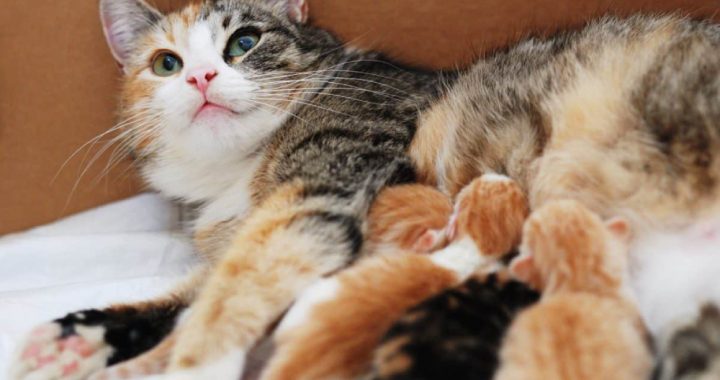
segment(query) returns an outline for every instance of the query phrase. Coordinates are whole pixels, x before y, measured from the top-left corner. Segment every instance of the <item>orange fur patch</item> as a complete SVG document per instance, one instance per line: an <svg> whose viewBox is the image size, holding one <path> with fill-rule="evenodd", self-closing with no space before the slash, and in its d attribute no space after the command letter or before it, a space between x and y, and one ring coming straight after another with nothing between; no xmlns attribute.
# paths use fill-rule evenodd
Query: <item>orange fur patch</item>
<svg viewBox="0 0 720 380"><path fill-rule="evenodd" d="M369 249L373 254L386 247L392 250L412 250L420 237L428 230L438 230L444 228L452 211L452 205L449 198L434 188L422 185L404 185L384 189L378 196L370 210L368 218L368 225L367 242Z"/></svg>
<svg viewBox="0 0 720 380"><path fill-rule="evenodd" d="M333 300L320 304L314 308L306 324L285 333L278 337L280 345L263 379L270 380L312 380L346 378L353 378L368 371L375 347L382 336L396 319L408 308L458 282L455 274L434 264L427 255L407 255L379 256L362 261L352 268L337 275L341 290Z"/></svg>
<svg viewBox="0 0 720 380"><path fill-rule="evenodd" d="M522 227L529 211L526 198L519 186L510 180L487 180L484 176L473 181L460 192L457 201L457 216L456 220L458 237L468 235L474 240L481 252L485 255L498 257L504 255L519 244L522 234Z"/></svg>
<svg viewBox="0 0 720 380"><path fill-rule="evenodd" d="M610 252L610 241L615 238L598 216L576 201L560 201L551 203L534 212L525 225L523 246L524 250L531 253L539 280L546 291L588 291L598 294L615 294L621 286L622 274L625 252Z"/></svg>
<svg viewBox="0 0 720 380"><path fill-rule="evenodd" d="M436 105L421 115L418 124L416 133L409 149L409 155L415 165L419 182L429 185L434 186L438 185L438 180L436 170L436 164L443 143L447 137L449 128L449 124L452 120L453 111L447 103L443 101L439 101Z"/></svg>

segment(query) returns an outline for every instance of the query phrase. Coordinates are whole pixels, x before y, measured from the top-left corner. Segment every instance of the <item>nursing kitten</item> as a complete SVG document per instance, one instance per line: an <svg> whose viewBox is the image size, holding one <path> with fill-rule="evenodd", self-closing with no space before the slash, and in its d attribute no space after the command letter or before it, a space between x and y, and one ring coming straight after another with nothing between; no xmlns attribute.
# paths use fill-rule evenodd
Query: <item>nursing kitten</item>
<svg viewBox="0 0 720 380"><path fill-rule="evenodd" d="M336 275L311 287L285 317L275 334L277 348L261 379L268 380L295 380L354 379L371 373L373 354L381 339L395 322L410 308L431 297L466 280L478 264L486 271L495 270L497 252L519 242L522 224L527 214L525 196L509 179L487 174L471 183L456 200L456 211L452 222L454 231L448 246L430 255L420 255L407 248L419 246L411 240L420 240L423 253L426 239L425 234L412 234L413 239L398 238L409 234L391 232L416 230L408 221L423 220L422 225L442 228L449 220L448 198L429 187L401 188L384 190L371 210L369 236L395 244L394 254L380 255L363 260ZM391 228L378 228L376 221L400 215L405 216L394 221ZM503 330L492 321L483 319L485 331ZM443 339L437 338L433 343L440 346L452 341L452 336ZM394 194L403 196L403 202L392 203ZM483 229L482 223L493 223L494 228ZM423 344L428 342L406 342L407 336L402 339L403 343ZM493 305L494 309L504 313L501 305ZM469 295L477 304L485 301L476 299ZM412 194L412 203L406 197ZM489 285L486 292L493 292ZM431 212L438 209L445 212Z"/></svg>
<svg viewBox="0 0 720 380"><path fill-rule="evenodd" d="M447 290L411 309L389 329L375 353L372 378L380 380L403 380L444 379L471 380L492 379L498 367L500 346L504 335L517 313L536 302L539 297L538 293L522 283L511 279L504 268L486 275L476 275L458 287Z"/></svg>
<svg viewBox="0 0 720 380"><path fill-rule="evenodd" d="M647 334L637 309L628 295L627 264L629 233L626 222L618 219L606 223L579 203L572 201L558 201L546 205L532 214L525 226L520 256L513 261L511 269L520 278L541 290L542 297L539 303L522 312L512 324L504 340L500 355L501 365L495 380L592 379L636 380L649 378L652 368L652 359L648 345Z"/></svg>
<svg viewBox="0 0 720 380"><path fill-rule="evenodd" d="M139 159L142 174L153 188L182 201L202 205L195 227L198 249L209 262L185 286L156 304L171 311L192 303L192 312L177 330L168 369L187 377L238 378L246 351L272 326L303 289L321 277L343 268L362 255L368 210L376 194L386 186L422 181L454 196L473 179L490 172L510 175L528 194L533 209L553 199L575 198L602 215L624 215L637 229L689 223L701 214L717 212L718 199L720 98L720 28L713 24L670 17L603 18L582 29L547 39L531 39L479 61L469 70L457 73L432 73L395 65L378 54L345 47L329 33L306 25L308 7L304 0L216 0L193 5L180 12L163 15L140 0L100 0L107 40L125 72L120 111L122 137ZM78 378L98 368L135 355L132 325L114 309L95 311L104 317L85 323L81 312L41 327L16 364L13 377ZM146 308L127 305L137 319L163 317L163 323L173 324L176 313L146 313ZM113 331L126 337L120 346L107 338L107 321L122 321L128 327L114 326ZM55 350L55 357L31 354Z"/></svg>

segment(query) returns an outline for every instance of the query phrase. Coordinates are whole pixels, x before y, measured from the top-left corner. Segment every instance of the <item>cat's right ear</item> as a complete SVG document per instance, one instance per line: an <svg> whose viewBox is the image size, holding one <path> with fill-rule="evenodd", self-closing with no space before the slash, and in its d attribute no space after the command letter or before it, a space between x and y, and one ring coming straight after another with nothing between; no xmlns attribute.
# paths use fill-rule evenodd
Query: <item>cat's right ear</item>
<svg viewBox="0 0 720 380"><path fill-rule="evenodd" d="M133 46L140 32L150 27L155 23L162 18L162 14L157 10L142 0L100 0L99 8L102 25L107 42L115 59L124 67L129 59Z"/></svg>

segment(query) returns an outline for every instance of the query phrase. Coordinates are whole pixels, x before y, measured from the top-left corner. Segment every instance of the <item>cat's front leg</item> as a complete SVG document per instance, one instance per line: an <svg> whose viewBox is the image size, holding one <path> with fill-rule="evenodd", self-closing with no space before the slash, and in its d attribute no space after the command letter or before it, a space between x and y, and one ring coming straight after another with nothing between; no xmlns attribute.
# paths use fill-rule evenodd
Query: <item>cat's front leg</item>
<svg viewBox="0 0 720 380"><path fill-rule="evenodd" d="M10 380L59 380L84 379L93 373L106 367L134 357L153 347L173 329L178 316L187 306L194 296L200 279L206 270L202 267L192 274L169 295L155 300L132 304L122 304L103 309L94 309L75 312L53 321L39 326L32 330L18 351L10 371Z"/></svg>
<svg viewBox="0 0 720 380"><path fill-rule="evenodd" d="M283 186L256 208L240 229L194 304L191 313L179 328L177 342L170 361L167 378L178 379L239 379L246 353L294 301L299 293L322 276L346 265L360 250L362 242L361 222L346 205L321 202L316 198L306 199L301 185L289 184Z"/></svg>

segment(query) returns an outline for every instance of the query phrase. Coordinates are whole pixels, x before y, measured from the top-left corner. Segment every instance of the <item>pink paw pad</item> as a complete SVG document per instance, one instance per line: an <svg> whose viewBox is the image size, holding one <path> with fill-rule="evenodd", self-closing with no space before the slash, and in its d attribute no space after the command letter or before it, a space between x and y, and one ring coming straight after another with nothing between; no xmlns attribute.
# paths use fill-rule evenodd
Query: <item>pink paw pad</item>
<svg viewBox="0 0 720 380"><path fill-rule="evenodd" d="M29 359L36 358L40 353L43 347L39 344L31 344L23 351L22 355L22 359Z"/></svg>
<svg viewBox="0 0 720 380"><path fill-rule="evenodd" d="M37 357L38 366L42 368L46 366L51 363L55 362L57 360L57 356L55 355L49 355L45 356Z"/></svg>
<svg viewBox="0 0 720 380"><path fill-rule="evenodd" d="M78 371L79 369L79 363L76 361L74 361L70 363L64 366L63 366L62 370L63 376L67 376L72 374Z"/></svg>
<svg viewBox="0 0 720 380"><path fill-rule="evenodd" d="M61 350L66 351L68 350L77 353L83 357L88 357L93 354L94 350L92 346L82 338L78 336L73 336L60 342L60 346Z"/></svg>

